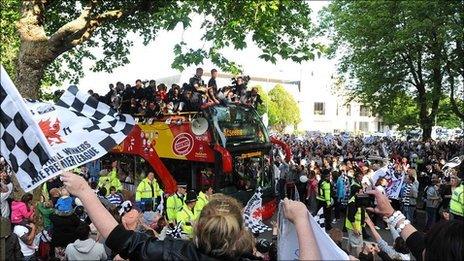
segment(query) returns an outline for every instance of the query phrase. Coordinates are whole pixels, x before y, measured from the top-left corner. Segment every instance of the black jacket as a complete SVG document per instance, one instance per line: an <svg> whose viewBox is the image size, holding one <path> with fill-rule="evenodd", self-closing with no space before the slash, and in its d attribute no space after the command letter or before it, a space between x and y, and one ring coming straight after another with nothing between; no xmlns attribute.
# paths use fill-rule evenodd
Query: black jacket
<svg viewBox="0 0 464 261"><path fill-rule="evenodd" d="M0 238L0 240L5 241L5 249L1 249L1 251L6 251L4 252L6 260L15 261L19 261L23 260L23 256L20 245L19 240L20 240L15 233L11 233L10 235L5 237L6 238Z"/></svg>
<svg viewBox="0 0 464 261"><path fill-rule="evenodd" d="M159 241L155 238L151 237L144 233L126 230L122 225L118 225L109 235L105 243L114 253L118 253L121 257L130 259L131 260L204 260L208 261L219 260L223 261L230 260L260 260L254 256L228 257L211 257L202 253L196 247L193 242L184 240L167 238L163 241Z"/></svg>
<svg viewBox="0 0 464 261"><path fill-rule="evenodd" d="M69 244L74 242L77 239L76 230L77 227L81 222L77 216L73 212L73 214L67 216L63 216L55 214L52 214L50 217L53 227L52 234L52 242L53 246L58 247L65 247Z"/></svg>

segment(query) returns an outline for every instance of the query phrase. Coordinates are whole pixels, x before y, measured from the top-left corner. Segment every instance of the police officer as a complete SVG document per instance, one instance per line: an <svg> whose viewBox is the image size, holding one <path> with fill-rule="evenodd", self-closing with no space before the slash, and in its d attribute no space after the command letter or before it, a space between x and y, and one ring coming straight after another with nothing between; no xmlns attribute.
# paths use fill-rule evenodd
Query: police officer
<svg viewBox="0 0 464 261"><path fill-rule="evenodd" d="M332 219L331 218L331 210L332 204L331 193L330 172L328 169L324 169L322 172L321 176L321 180L318 185L318 194L316 198L318 203L318 208L317 206L318 211L322 206L324 215L325 223L325 229L328 231L332 228L331 223Z"/></svg>
<svg viewBox="0 0 464 261"><path fill-rule="evenodd" d="M204 207L209 201L209 197L213 194L213 189L211 185L204 185L199 193L199 194L197 198L197 202L195 205L195 214L196 214L198 218L201 212L201 211Z"/></svg>
<svg viewBox="0 0 464 261"><path fill-rule="evenodd" d="M453 219L463 220L464 222L464 184L460 182L462 181L461 180L457 175L453 174L452 176L451 174L451 181L452 185L456 184L456 186L452 192L452 194L450 202L450 206L449 206Z"/></svg>
<svg viewBox="0 0 464 261"><path fill-rule="evenodd" d="M350 191L351 191L350 198L347 205L347 212L345 220L345 226L348 232L349 244L350 250L354 253L359 253L363 242L363 237L362 228L364 223L365 217L365 211L363 207L357 202L356 197L362 190L362 186L357 183L355 183L351 186Z"/></svg>
<svg viewBox="0 0 464 261"><path fill-rule="evenodd" d="M109 195L111 185L115 187L117 191L121 192L122 190L122 185L120 181L117 177L117 173L115 168L110 173L105 169L104 169L100 171L100 176L98 184L99 189L100 188L104 186L107 192L105 196Z"/></svg>
<svg viewBox="0 0 464 261"><path fill-rule="evenodd" d="M197 219L197 216L195 212L194 213L194 208L197 201L197 195L195 191L191 190L186 195L185 201L183 205L181 211L177 212L176 219L177 224L181 224L182 231L190 238L194 237L193 236L193 226Z"/></svg>
<svg viewBox="0 0 464 261"><path fill-rule="evenodd" d="M170 223L175 223L176 221L176 216L178 212L182 209L185 199L185 195L187 190L187 184L183 182L179 182L177 185L177 191L167 199L166 207L166 211L169 224Z"/></svg>
<svg viewBox="0 0 464 261"><path fill-rule="evenodd" d="M136 192L136 202L137 202L141 205L142 205L147 201L152 201L154 209L156 206L160 201L161 197L163 194L163 192L160 187L156 179L155 178L154 173L150 171L145 179L142 180L138 186Z"/></svg>

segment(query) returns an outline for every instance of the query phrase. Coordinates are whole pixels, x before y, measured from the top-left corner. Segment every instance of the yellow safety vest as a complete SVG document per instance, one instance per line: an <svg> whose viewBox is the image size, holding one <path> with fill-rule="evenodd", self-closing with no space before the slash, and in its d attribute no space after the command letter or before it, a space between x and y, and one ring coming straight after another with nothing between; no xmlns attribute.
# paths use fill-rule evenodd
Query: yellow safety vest
<svg viewBox="0 0 464 261"><path fill-rule="evenodd" d="M197 196L197 201L194 208L194 211L198 218L201 212L205 205L209 202L206 194L201 191L200 190L198 197Z"/></svg>
<svg viewBox="0 0 464 261"><path fill-rule="evenodd" d="M113 186L115 187L117 191L122 191L122 185L118 178L117 179L117 174L116 169L114 169L106 176L100 177L99 180L98 187L105 187L107 191L106 196L110 194L110 187Z"/></svg>
<svg viewBox="0 0 464 261"><path fill-rule="evenodd" d="M184 200L185 196L181 198L176 193L168 197L166 205L166 211L168 219L168 221L172 222L176 221L176 214L181 211L184 204Z"/></svg>
<svg viewBox="0 0 464 261"><path fill-rule="evenodd" d="M456 187L452 194L452 196L450 202L450 211L453 215L457 215L463 217L464 217L464 190L464 185L461 184L460 186Z"/></svg>
<svg viewBox="0 0 464 261"><path fill-rule="evenodd" d="M181 223L181 226L184 233L191 237L193 236L193 222L196 221L196 216L192 210L190 210L186 204L184 204L180 212L178 212L176 216L176 220L178 224Z"/></svg>
<svg viewBox="0 0 464 261"><path fill-rule="evenodd" d="M347 216L345 219L345 227L350 230L358 229L356 230L360 231L361 229L361 210L362 212L361 207L358 207L355 216L355 221L353 225ZM352 203L355 201L355 197L354 196L349 199L348 204Z"/></svg>
<svg viewBox="0 0 464 261"><path fill-rule="evenodd" d="M162 191L159 186L155 178L151 182L148 178L144 178L137 187L136 194L136 201L139 201L143 199L147 199L154 198L158 197L162 195Z"/></svg>
<svg viewBox="0 0 464 261"><path fill-rule="evenodd" d="M331 192L330 183L326 181L323 181L321 185L322 186L318 188L318 194L316 198L321 201L325 201L328 207L331 203Z"/></svg>

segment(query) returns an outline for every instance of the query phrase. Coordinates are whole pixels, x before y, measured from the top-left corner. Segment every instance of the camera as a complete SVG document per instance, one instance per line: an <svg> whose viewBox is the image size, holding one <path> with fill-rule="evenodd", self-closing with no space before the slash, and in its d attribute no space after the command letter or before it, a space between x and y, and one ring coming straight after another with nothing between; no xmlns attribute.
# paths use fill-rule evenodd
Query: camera
<svg viewBox="0 0 464 261"><path fill-rule="evenodd" d="M269 252L269 251L271 247L271 243L267 240L263 238L257 240L256 245L256 250L261 253L265 253Z"/></svg>
<svg viewBox="0 0 464 261"><path fill-rule="evenodd" d="M356 205L360 207L375 207L374 201L374 197L370 195L364 194L359 194L357 195L356 196Z"/></svg>

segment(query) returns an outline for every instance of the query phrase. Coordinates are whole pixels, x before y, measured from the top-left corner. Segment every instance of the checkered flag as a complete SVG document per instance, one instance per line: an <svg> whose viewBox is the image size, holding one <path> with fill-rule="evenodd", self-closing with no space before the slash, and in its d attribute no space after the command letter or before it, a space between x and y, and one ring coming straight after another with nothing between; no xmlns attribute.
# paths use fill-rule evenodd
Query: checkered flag
<svg viewBox="0 0 464 261"><path fill-rule="evenodd" d="M86 92L80 92L76 86L70 86L60 98L57 104L53 104L34 100L26 100L25 104L27 108L32 114L34 121L38 123L40 130L44 135L53 152L53 156L44 164L38 174L28 179L19 179L20 185L27 191L37 187L45 181L65 171L74 169L88 162L98 159L123 141L127 136L135 125L135 121L131 116L119 114L112 109L107 105L98 101Z"/></svg>
<svg viewBox="0 0 464 261"><path fill-rule="evenodd" d="M187 234L184 233L182 229L182 223L178 223L178 224L171 228L170 226L166 231L166 236L170 236L170 237L178 239L184 238Z"/></svg>
<svg viewBox="0 0 464 261"><path fill-rule="evenodd" d="M258 233L260 234L266 231L270 231L271 229L270 227L264 224L261 220L256 220L258 219L254 218L247 214L244 214L244 219L245 227L247 227L253 234Z"/></svg>
<svg viewBox="0 0 464 261"><path fill-rule="evenodd" d="M272 229L266 225L262 221L262 215L261 211L262 203L262 192L260 187L258 187L255 193L250 199L245 207L243 215L245 226L250 229L254 233L261 233L267 231Z"/></svg>
<svg viewBox="0 0 464 261"><path fill-rule="evenodd" d="M83 129L87 130L89 133L102 132L106 137L99 141L99 145L107 151L109 151L121 142L129 133L135 125L133 118L118 113L108 105L97 100L89 95L88 93L79 91L77 86L71 85L63 94L55 105L65 108L69 110L82 120L86 120L92 122Z"/></svg>
<svg viewBox="0 0 464 261"><path fill-rule="evenodd" d="M0 104L0 153L9 164L12 170L16 175L23 189L29 191L32 185L32 180L38 177L39 173L43 166L53 155L52 151L44 135L35 121L31 113L27 108L24 101L3 67L1 65Z"/></svg>
<svg viewBox="0 0 464 261"><path fill-rule="evenodd" d="M314 217L315 220L320 227L324 229L325 227L325 220L323 212L323 208L320 208L317 213Z"/></svg>

